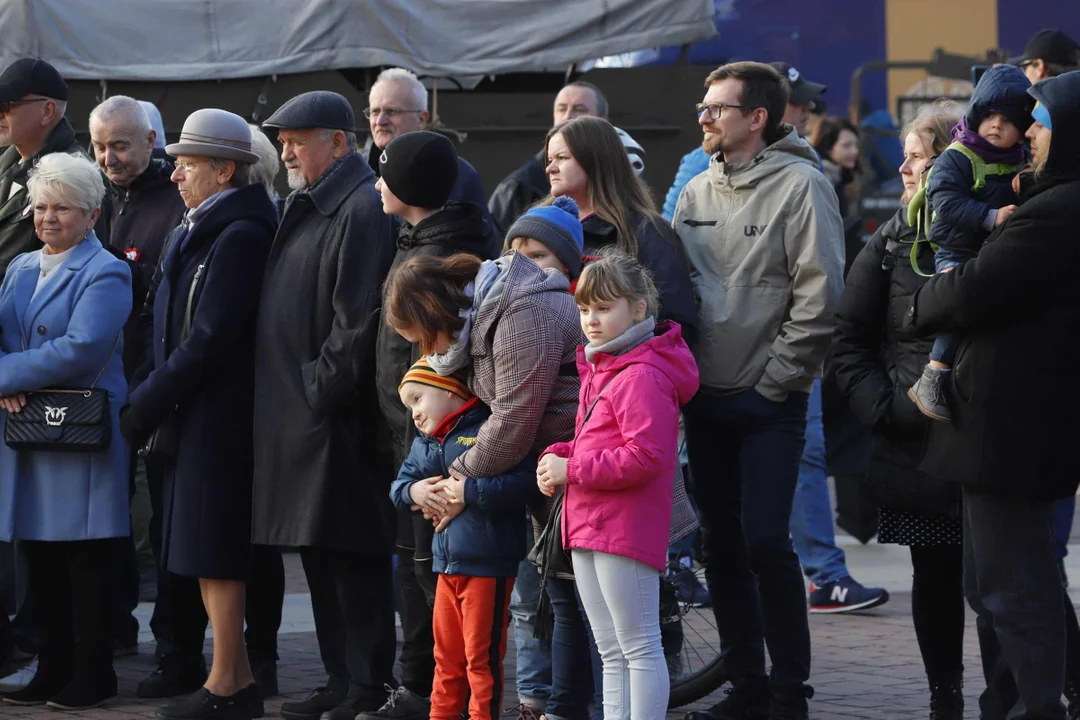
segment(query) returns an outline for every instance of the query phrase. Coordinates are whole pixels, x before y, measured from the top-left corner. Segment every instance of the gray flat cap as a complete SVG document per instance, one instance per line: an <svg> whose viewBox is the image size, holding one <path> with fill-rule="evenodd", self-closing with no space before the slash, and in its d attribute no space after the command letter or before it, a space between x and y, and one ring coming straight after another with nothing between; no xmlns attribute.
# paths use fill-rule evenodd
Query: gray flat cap
<svg viewBox="0 0 1080 720"><path fill-rule="evenodd" d="M262 127L269 128L301 130L308 129L329 129L355 132L355 117L353 109L348 100L338 93L327 91L310 91L297 96L286 102L263 123Z"/></svg>
<svg viewBox="0 0 1080 720"><path fill-rule="evenodd" d="M165 150L171 156L189 155L227 159L249 164L258 162L258 155L252 152L251 131L246 121L236 114L216 108L207 108L195 111L186 119L178 142L166 146Z"/></svg>

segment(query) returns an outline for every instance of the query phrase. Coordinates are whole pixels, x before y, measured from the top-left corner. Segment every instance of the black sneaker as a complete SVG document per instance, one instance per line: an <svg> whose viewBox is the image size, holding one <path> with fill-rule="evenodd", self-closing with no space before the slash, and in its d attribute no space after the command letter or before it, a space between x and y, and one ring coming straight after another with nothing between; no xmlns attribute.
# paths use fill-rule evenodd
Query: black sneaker
<svg viewBox="0 0 1080 720"><path fill-rule="evenodd" d="M287 720L319 720L323 713L330 711L341 703L345 697L343 693L320 687L305 699L298 701L291 701L283 703L280 709L280 715Z"/></svg>
<svg viewBox="0 0 1080 720"><path fill-rule="evenodd" d="M773 687L768 712L768 720L808 720L808 699L812 698L814 694L813 688L806 686L797 686L793 687Z"/></svg>
<svg viewBox="0 0 1080 720"><path fill-rule="evenodd" d="M46 703L47 707L58 710L69 711L87 710L98 707L117 695L117 682L114 674L112 677L95 682L77 676Z"/></svg>
<svg viewBox="0 0 1080 720"><path fill-rule="evenodd" d="M192 694L175 700L156 711L155 716L160 720L245 720L249 719L248 706L249 701L247 688L228 696L219 696L212 693L204 686Z"/></svg>
<svg viewBox="0 0 1080 720"><path fill-rule="evenodd" d="M962 689L962 678L949 682L931 683L930 689L931 693L930 702L930 720L963 720L964 714L964 699Z"/></svg>
<svg viewBox="0 0 1080 720"><path fill-rule="evenodd" d="M947 402L945 387L948 371L935 368L926 365L919 379L908 391L908 396L920 411L926 416L936 420L947 422L952 422L952 414Z"/></svg>
<svg viewBox="0 0 1080 720"><path fill-rule="evenodd" d="M428 720L430 713L431 705L430 700L412 692L403 686L396 689L387 686L386 690L390 693L386 702L377 710L370 712L363 712L355 716L355 720Z"/></svg>
<svg viewBox="0 0 1080 720"><path fill-rule="evenodd" d="M157 670L139 684L136 693L138 697L146 699L166 698L192 694L201 688L208 678L205 660L201 655L196 659L168 653L163 659Z"/></svg>
<svg viewBox="0 0 1080 720"><path fill-rule="evenodd" d="M770 720L770 697L768 683L766 677L756 677L750 679L733 682L732 686L724 691L727 698L705 711L690 712L685 716L685 720Z"/></svg>
<svg viewBox="0 0 1080 720"><path fill-rule="evenodd" d="M72 678L70 673L59 675L41 672L39 666L39 671L30 681L26 687L3 695L3 702L10 705L25 706L43 705L54 696L66 687Z"/></svg>
<svg viewBox="0 0 1080 720"><path fill-rule="evenodd" d="M840 614L870 609L885 604L890 598L888 592L882 588L865 587L849 576L833 583L829 583L819 587L811 582L809 597L809 612L813 614Z"/></svg>
<svg viewBox="0 0 1080 720"><path fill-rule="evenodd" d="M1067 716L1069 720L1080 720L1080 680L1071 680L1066 683L1064 694L1068 701Z"/></svg>
<svg viewBox="0 0 1080 720"><path fill-rule="evenodd" d="M369 698L363 698L355 695L351 695L335 707L321 715L321 720L353 720L362 713L370 712L378 710L382 704L380 701L374 701Z"/></svg>

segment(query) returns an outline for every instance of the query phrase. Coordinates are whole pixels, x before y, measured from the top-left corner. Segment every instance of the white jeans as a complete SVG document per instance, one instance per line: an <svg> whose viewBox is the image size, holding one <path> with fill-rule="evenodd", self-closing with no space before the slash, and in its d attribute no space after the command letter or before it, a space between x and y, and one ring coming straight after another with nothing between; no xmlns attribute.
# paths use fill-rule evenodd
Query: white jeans
<svg viewBox="0 0 1080 720"><path fill-rule="evenodd" d="M659 575L656 569L629 558L600 552L573 550L572 555L576 583L603 663L603 699L605 720L662 720L666 715L670 689L668 671L661 642L659 618Z"/></svg>

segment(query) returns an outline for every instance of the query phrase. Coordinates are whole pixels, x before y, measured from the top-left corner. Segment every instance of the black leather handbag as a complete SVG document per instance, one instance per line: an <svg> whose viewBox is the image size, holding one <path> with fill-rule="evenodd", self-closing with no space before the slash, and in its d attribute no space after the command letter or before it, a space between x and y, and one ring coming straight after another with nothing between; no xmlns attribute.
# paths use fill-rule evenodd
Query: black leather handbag
<svg viewBox="0 0 1080 720"><path fill-rule="evenodd" d="M4 442L12 449L23 451L70 452L100 452L109 448L112 437L112 425L108 391L95 389L119 343L119 334L108 358L90 388L54 388L25 392L26 404L19 413L8 413L5 425ZM25 342L21 345L25 352Z"/></svg>

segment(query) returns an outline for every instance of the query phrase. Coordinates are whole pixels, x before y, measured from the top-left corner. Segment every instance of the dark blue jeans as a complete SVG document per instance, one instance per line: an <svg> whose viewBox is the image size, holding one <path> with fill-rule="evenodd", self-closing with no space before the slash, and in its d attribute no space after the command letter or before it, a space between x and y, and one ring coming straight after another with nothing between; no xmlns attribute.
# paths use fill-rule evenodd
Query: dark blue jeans
<svg viewBox="0 0 1080 720"><path fill-rule="evenodd" d="M551 578L546 583L546 590L554 612L554 625L551 646L552 668L551 692L546 705L545 715L550 719L567 720L589 720L588 707L593 698L593 666L586 620L573 581Z"/></svg>
<svg viewBox="0 0 1080 720"><path fill-rule="evenodd" d="M809 677L811 657L805 589L799 562L790 540L789 525L804 436L808 399L807 393L792 392L784 402L774 403L752 389L722 396L699 393L684 409L694 499L701 514L706 575L721 642L721 652L727 673L738 679L765 675L765 645L772 661L772 682L778 686L801 686Z"/></svg>

